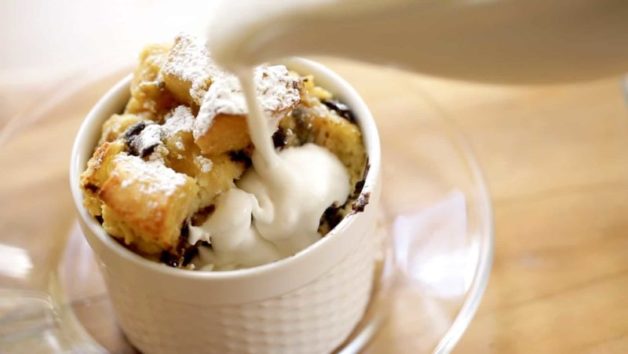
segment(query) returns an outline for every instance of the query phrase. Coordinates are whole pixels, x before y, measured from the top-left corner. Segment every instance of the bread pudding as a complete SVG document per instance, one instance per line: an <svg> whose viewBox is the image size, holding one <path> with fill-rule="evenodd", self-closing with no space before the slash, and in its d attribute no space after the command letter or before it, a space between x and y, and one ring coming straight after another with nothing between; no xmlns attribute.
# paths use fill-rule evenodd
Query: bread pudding
<svg viewBox="0 0 628 354"><path fill-rule="evenodd" d="M212 252L212 237L215 229L204 228L215 214L224 213L226 209L215 210L228 197L247 198L238 192L250 179L255 149L247 123L248 110L237 78L219 68L212 60L203 43L190 36L178 35L172 45L150 45L143 50L130 87L130 98L122 112L113 115L103 123L101 136L81 177L85 208L100 222L107 233L126 247L146 258L164 263L170 266L191 269L231 269L265 263L261 258L253 263L232 264L218 267L204 255ZM318 220L318 237L323 237L348 215L362 210L368 201L360 194L368 164L361 132L350 108L330 92L317 85L314 77L305 73L296 73L281 65L263 65L255 69L254 78L256 96L272 130L272 142L276 150L288 152L294 148L314 145L330 151L346 170L350 191L346 198L339 199L328 205ZM253 216L234 214L222 217L245 219Z"/></svg>

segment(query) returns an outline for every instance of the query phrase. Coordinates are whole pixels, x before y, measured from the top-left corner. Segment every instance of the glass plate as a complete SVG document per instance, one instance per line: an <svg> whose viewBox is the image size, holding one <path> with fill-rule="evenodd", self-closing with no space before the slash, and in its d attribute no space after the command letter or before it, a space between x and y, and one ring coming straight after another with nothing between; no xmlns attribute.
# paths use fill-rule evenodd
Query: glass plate
<svg viewBox="0 0 628 354"><path fill-rule="evenodd" d="M351 337L337 352L393 353L450 352L468 326L479 304L488 280L493 251L492 211L485 183L474 156L462 137L441 114L439 108L412 84L413 76L406 73L339 62L327 64L356 86L369 105L377 121L382 139L383 181L381 224L383 238L382 251L385 260L367 313ZM116 325L109 299L91 252L77 225L69 192L67 175L71 144L81 120L100 95L129 70L124 69L90 82L77 78L59 84L59 94L50 94L31 109L10 120L0 132L0 169L2 176L0 193L0 353L112 352L117 353L136 353ZM399 93L380 92L375 82L380 79L399 82Z"/></svg>

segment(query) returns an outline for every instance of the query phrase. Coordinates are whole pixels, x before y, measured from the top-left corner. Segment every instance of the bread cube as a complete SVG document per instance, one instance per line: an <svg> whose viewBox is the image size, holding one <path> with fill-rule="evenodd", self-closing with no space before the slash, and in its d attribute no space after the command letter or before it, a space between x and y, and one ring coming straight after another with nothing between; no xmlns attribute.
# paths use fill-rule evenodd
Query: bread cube
<svg viewBox="0 0 628 354"><path fill-rule="evenodd" d="M130 113L137 114L154 121L161 122L166 114L174 107L179 105L174 95L167 90L161 71L167 55L169 47L161 45L153 45L145 47L140 55L140 61L134 73L130 88L131 93L131 97L125 109L125 113Z"/></svg>
<svg viewBox="0 0 628 354"><path fill-rule="evenodd" d="M197 137L195 142L203 154L214 155L218 155L230 151L236 151L244 149L252 143L249 134L245 116L223 114L219 114L214 118L210 127L203 135Z"/></svg>
<svg viewBox="0 0 628 354"><path fill-rule="evenodd" d="M221 155L213 156L209 159L204 157L197 157L195 160L197 164L198 171L196 177L200 191L199 196L201 201L201 205L205 206L213 202L216 196L229 189L235 186L234 181L238 179L244 172L247 166L243 161L236 161L231 158L229 154L223 154ZM211 161L211 167L207 169L207 160Z"/></svg>
<svg viewBox="0 0 628 354"><path fill-rule="evenodd" d="M111 142L105 142L97 148L92 156L88 161L86 170L81 174L80 179L81 187L84 193L84 205L88 211L93 216L101 216L102 213L101 208L102 203L99 198L98 194L114 166L113 161L116 155L125 149L125 143L119 140Z"/></svg>
<svg viewBox="0 0 628 354"><path fill-rule="evenodd" d="M205 206L213 202L214 197L226 190L234 186L234 180L237 180L243 173L246 167L245 163L231 159L228 153L210 156L203 155L198 147L194 142L191 132L180 131L175 135L166 138L165 144L169 151L165 161L165 165L176 171L187 175L196 178L199 189L200 205Z"/></svg>
<svg viewBox="0 0 628 354"><path fill-rule="evenodd" d="M189 36L184 35L180 35L175 38L174 44L168 53L162 71L163 76L166 87L180 102L192 107L196 107L200 106L204 95L211 83L211 79L209 71L210 67L209 55L206 50L203 43Z"/></svg>
<svg viewBox="0 0 628 354"><path fill-rule="evenodd" d="M105 229L115 237L122 239L127 244L142 247L144 252L153 253L159 251L174 251L178 244L182 226L184 222L198 207L198 188L193 179L155 162L147 162L138 157L124 154L120 154L114 158L114 167L98 194L100 198L106 206L107 210L103 215ZM154 245L146 248L145 244Z"/></svg>
<svg viewBox="0 0 628 354"><path fill-rule="evenodd" d="M111 142L115 140L119 137L130 127L145 119L137 115L133 114L113 114L103 125L103 126L100 140L98 144L100 145L106 142Z"/></svg>

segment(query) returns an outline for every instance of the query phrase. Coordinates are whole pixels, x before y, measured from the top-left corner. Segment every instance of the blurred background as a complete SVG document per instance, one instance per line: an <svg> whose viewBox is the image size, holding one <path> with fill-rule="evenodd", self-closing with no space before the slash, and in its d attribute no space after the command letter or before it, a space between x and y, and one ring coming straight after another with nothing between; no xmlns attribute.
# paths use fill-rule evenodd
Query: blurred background
<svg viewBox="0 0 628 354"><path fill-rule="evenodd" d="M495 235L494 266L488 288L478 314L455 351L462 353L628 353L628 111L626 107L624 77L619 75L571 84L515 87L446 80L343 60L324 58L323 62L341 74L359 90L377 118L387 159L397 166L412 164L412 147L420 149L422 145L402 144L399 134L408 129L412 117L437 117L454 125L466 137L484 171L494 209ZM4 184L0 191L3 200L0 230L20 230L16 238L36 235L38 220L45 220L45 225L65 235L72 224L72 206L65 188L70 144L81 119L98 98L117 79L129 71L143 44L168 41L178 32L204 33L206 25L203 13L215 6L213 1L156 1L2 0L0 4L0 130L15 136L30 123L38 122L57 139L50 143L41 131L15 140L11 151L23 151L23 155L0 155ZM416 334L427 329L409 318L390 327L373 352L415 352L412 348L423 348ZM39 198L38 204L12 202L32 193L50 193L51 185L56 190L49 199ZM50 248L41 248L37 264L52 266L55 260L44 255ZM95 332L112 324L95 322L92 328ZM420 140L439 139L426 133ZM388 178L400 174L396 171L388 170ZM411 142L416 136L404 136Z"/></svg>
<svg viewBox="0 0 628 354"><path fill-rule="evenodd" d="M167 0L158 1L150 0L126 1L121 0L97 1L62 0L58 1L34 0L25 1L7 0L0 2L0 11L2 18L0 22L0 45L3 53L0 59L0 89L3 94L0 98L0 121L5 121L29 104L29 98L34 99L39 91L45 91L53 83L79 78L86 79L126 66L132 65L140 50L147 43L169 41L179 32L204 34L208 21L200 14L210 12L216 1L191 0L182 2Z"/></svg>

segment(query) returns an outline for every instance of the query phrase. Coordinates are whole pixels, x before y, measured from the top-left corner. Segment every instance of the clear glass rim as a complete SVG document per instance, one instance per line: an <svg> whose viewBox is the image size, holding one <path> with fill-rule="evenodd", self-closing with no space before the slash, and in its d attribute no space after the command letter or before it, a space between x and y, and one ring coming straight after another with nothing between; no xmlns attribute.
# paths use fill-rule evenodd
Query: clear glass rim
<svg viewBox="0 0 628 354"><path fill-rule="evenodd" d="M451 352L468 328L478 309L488 284L493 262L495 237L494 232L494 224L493 209L489 189L483 171L471 145L464 135L446 115L439 110L439 118L444 121L445 128L452 137L453 144L457 149L462 158L467 164L474 187L473 193L477 196L476 200L479 211L479 219L481 223L479 227L479 240L475 240L479 245L478 259L473 273L471 286L452 324L432 352L440 354Z"/></svg>
<svg viewBox="0 0 628 354"><path fill-rule="evenodd" d="M427 102L436 113L435 120L441 123L445 134L450 137L451 146L454 147L468 173L472 185L471 192L474 196L475 206L478 210L479 227L477 233L478 238L473 240L478 246L477 261L471 277L472 281L463 301L450 326L433 348L433 353L440 354L450 353L458 343L470 325L479 307L488 284L492 268L495 242L493 208L488 185L481 166L471 145L459 127L439 108L435 102L428 98ZM374 338L380 327L384 325L387 314L379 314L374 316L366 326L360 330L352 340L344 344L339 354L348 354L357 353L368 346L370 341ZM391 267L393 272L398 272L393 253L387 255L384 267ZM388 251L392 253L394 240L391 239ZM386 283L386 277L383 273L380 282ZM390 289L384 290L384 294L392 290Z"/></svg>

